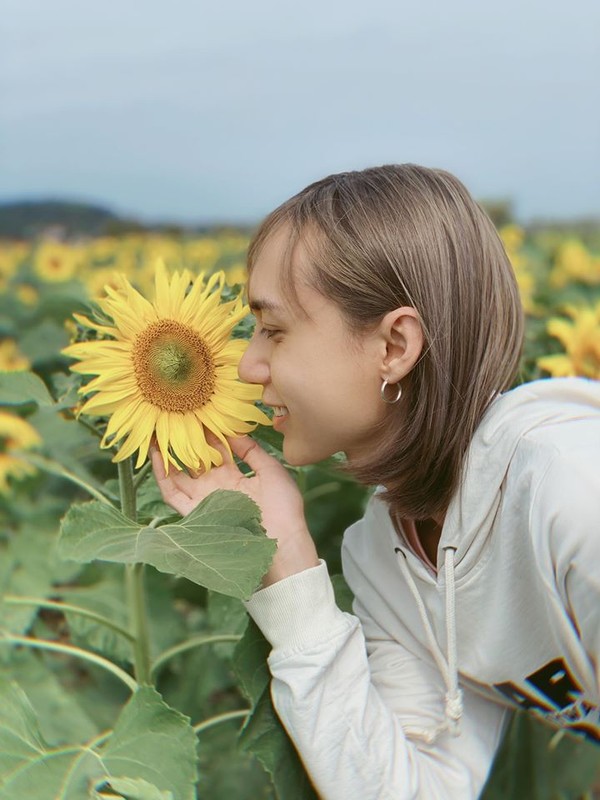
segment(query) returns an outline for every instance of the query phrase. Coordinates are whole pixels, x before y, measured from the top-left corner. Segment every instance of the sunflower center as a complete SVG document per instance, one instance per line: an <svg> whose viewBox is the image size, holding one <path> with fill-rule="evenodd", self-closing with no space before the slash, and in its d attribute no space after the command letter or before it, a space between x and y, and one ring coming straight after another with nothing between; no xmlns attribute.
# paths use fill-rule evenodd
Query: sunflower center
<svg viewBox="0 0 600 800"><path fill-rule="evenodd" d="M140 390L145 399L162 410L183 412L200 408L210 399L215 387L215 365L211 351L201 337L193 330L181 322L164 319L150 325L137 336L133 346L132 355L136 379Z"/></svg>
<svg viewBox="0 0 600 800"><path fill-rule="evenodd" d="M164 347L153 354L154 358L154 364L159 375L168 382L177 383L185 382L189 375L193 367L193 360L190 356L190 354L181 348L178 342L166 342Z"/></svg>

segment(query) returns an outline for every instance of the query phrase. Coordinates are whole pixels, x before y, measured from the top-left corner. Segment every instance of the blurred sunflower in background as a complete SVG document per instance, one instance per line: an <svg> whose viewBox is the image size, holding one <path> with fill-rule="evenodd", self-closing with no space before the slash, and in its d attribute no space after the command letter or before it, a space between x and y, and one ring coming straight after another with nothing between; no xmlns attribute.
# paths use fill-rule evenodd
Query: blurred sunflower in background
<svg viewBox="0 0 600 800"><path fill-rule="evenodd" d="M571 320L562 319L557 317L549 320L546 327L548 333L560 341L566 352L545 356L538 359L537 365L555 377L580 376L600 380L600 301L591 306L566 306L565 312Z"/></svg>
<svg viewBox="0 0 600 800"><path fill-rule="evenodd" d="M26 370L30 368L31 364L29 360L19 349L15 340L11 339L2 339L0 342L0 371L15 371Z"/></svg>
<svg viewBox="0 0 600 800"><path fill-rule="evenodd" d="M19 453L36 447L41 444L41 439L38 433L26 420L12 413L0 410L0 492L5 494L10 491L9 478L13 478L19 480L35 473L36 469L23 458Z"/></svg>
<svg viewBox="0 0 600 800"><path fill-rule="evenodd" d="M237 367L248 341L231 338L234 327L247 315L248 309L239 297L223 303L224 273L219 271L206 280L203 274L195 278L186 270L169 275L160 261L155 272L155 296L153 302L147 301L122 275L120 287L106 286L107 297L97 301L108 320L97 322L80 315L74 315L79 324L94 331L100 338L70 345L62 352L80 361L70 369L80 374L96 376L78 391L88 398L79 413L110 417L101 445L106 448L121 443L114 461L121 461L138 451L137 469L144 463L154 435L167 472L170 465L204 471L222 463L222 454L207 442L206 431L212 432L229 450L226 437L248 433L258 424L270 424L269 418L253 404L261 397L262 387L243 383L238 379Z"/></svg>
<svg viewBox="0 0 600 800"><path fill-rule="evenodd" d="M75 278L85 263L85 249L79 246L51 240L40 242L34 254L34 270L38 278L47 283L61 283Z"/></svg>

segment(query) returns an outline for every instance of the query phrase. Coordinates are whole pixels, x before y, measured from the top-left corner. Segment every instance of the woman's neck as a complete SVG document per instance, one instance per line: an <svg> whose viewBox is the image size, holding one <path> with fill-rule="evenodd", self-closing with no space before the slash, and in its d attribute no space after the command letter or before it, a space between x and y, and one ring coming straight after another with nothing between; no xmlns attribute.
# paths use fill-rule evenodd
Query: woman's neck
<svg viewBox="0 0 600 800"><path fill-rule="evenodd" d="M437 552L446 513L442 512L424 520L413 520L417 535L425 553L434 566L437 562ZM400 532L402 517L395 511L392 515L396 529Z"/></svg>
<svg viewBox="0 0 600 800"><path fill-rule="evenodd" d="M418 537L424 550L431 562L435 565L437 562L437 552L443 525L443 515L439 523L439 515L425 520L415 520L414 522Z"/></svg>

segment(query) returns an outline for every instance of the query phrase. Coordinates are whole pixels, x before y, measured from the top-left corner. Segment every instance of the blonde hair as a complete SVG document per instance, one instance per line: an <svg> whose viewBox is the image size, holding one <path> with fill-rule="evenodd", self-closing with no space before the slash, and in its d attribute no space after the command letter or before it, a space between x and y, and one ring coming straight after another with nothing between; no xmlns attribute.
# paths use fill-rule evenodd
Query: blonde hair
<svg viewBox="0 0 600 800"><path fill-rule="evenodd" d="M386 313L401 306L412 306L418 311L425 339L423 354L403 383L402 400L390 409L385 431L374 432L374 448L369 457L348 465L353 475L366 485L383 484L387 490L384 496L395 514L421 520L445 511L460 481L465 455L474 432L495 394L510 387L517 374L523 339L523 313L513 269L492 223L459 180L445 171L405 163L331 175L307 187L269 214L258 229L249 248L248 267L250 273L264 242L284 224L289 227L288 257L282 265L281 280L285 290L294 294L292 259L294 245L301 237L311 256L308 283L338 306L351 330L358 335L377 324Z"/></svg>

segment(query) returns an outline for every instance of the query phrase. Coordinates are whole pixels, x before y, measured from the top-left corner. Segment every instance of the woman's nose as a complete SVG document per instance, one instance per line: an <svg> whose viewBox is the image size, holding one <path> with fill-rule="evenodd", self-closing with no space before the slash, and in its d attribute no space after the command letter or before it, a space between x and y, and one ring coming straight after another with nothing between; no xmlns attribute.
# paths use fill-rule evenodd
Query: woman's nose
<svg viewBox="0 0 600 800"><path fill-rule="evenodd" d="M270 374L269 365L255 333L250 342L238 366L238 372L240 379L248 383L265 385L269 382Z"/></svg>

